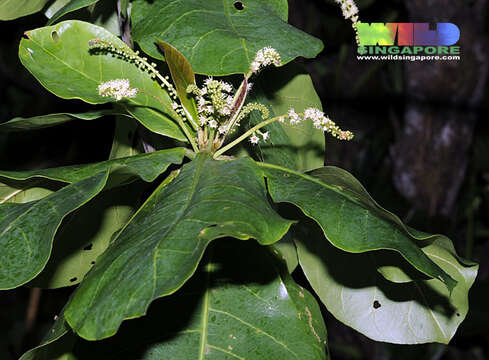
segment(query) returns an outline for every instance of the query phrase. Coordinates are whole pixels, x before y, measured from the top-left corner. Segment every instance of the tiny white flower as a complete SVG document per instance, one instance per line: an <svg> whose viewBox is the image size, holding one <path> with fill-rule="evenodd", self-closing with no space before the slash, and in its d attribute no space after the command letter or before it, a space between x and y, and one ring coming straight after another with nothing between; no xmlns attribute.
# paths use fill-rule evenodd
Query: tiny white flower
<svg viewBox="0 0 489 360"><path fill-rule="evenodd" d="M288 113L289 118L290 120L290 124L293 125L299 124L301 123L301 119L298 114L297 114L293 108L291 108Z"/></svg>
<svg viewBox="0 0 489 360"><path fill-rule="evenodd" d="M264 141L268 140L270 137L270 136L269 132L266 132L262 134L262 137Z"/></svg>
<svg viewBox="0 0 489 360"><path fill-rule="evenodd" d="M222 89L226 92L231 93L233 90L232 86L228 83L224 82L221 82L222 86Z"/></svg>
<svg viewBox="0 0 489 360"><path fill-rule="evenodd" d="M253 83L247 83L247 87L246 91L249 92L251 91L253 87Z"/></svg>
<svg viewBox="0 0 489 360"><path fill-rule="evenodd" d="M134 98L138 92L138 88L131 88L130 84L128 79L117 79L102 83L98 86L98 90L99 94L103 97L114 97L118 101L124 98Z"/></svg>
<svg viewBox="0 0 489 360"><path fill-rule="evenodd" d="M207 118L204 116L199 116L200 125L203 126L207 123Z"/></svg>
<svg viewBox="0 0 489 360"><path fill-rule="evenodd" d="M217 121L213 119L208 122L210 128L217 128Z"/></svg>
<svg viewBox="0 0 489 360"><path fill-rule="evenodd" d="M283 116L281 116L278 118L278 122L283 123L285 122L285 120Z"/></svg>
<svg viewBox="0 0 489 360"><path fill-rule="evenodd" d="M209 84L213 81L213 77L208 77L204 82L204 84L206 87L210 85Z"/></svg>
<svg viewBox="0 0 489 360"><path fill-rule="evenodd" d="M256 134L254 134L250 137L249 141L253 144L257 144L259 143L259 139L257 135L256 137Z"/></svg>
<svg viewBox="0 0 489 360"><path fill-rule="evenodd" d="M259 70L260 66L259 62L253 61L250 66L251 71L254 73L255 73Z"/></svg>
<svg viewBox="0 0 489 360"><path fill-rule="evenodd" d="M227 131L227 127L223 125L221 125L218 129L219 133L221 134L225 134Z"/></svg>

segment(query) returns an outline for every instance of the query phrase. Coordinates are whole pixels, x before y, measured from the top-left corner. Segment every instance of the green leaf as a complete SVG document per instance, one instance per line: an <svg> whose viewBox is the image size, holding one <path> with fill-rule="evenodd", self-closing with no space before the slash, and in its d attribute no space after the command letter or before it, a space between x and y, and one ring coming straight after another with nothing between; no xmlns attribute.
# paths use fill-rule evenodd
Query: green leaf
<svg viewBox="0 0 489 360"><path fill-rule="evenodd" d="M286 233L292 223L280 217L271 207L267 199L263 176L252 160L246 158L233 161L215 161L205 154L199 154L195 160L185 165L174 181L171 177L161 184L101 256L94 267L74 293L66 309L65 316L71 327L82 337L88 339L101 339L114 335L124 320L144 315L151 301L159 297L171 294L180 288L195 271L205 249L212 240L228 236L243 240L254 238L262 245L274 244Z"/></svg>
<svg viewBox="0 0 489 360"><path fill-rule="evenodd" d="M336 168L325 168L313 173L318 177L314 177L270 164L258 163L263 168L268 181L269 190L273 200L277 202L288 202L296 205L309 217L315 220L322 228L325 236L333 245L342 250L353 253L357 253L385 249L399 252L414 268L431 277L441 280L451 292L455 286L456 281L423 253L419 247L420 240L431 239L435 236L419 238L410 233L379 211L379 209L360 200L355 187L346 187L346 180L337 186L338 178L350 179L351 175L347 178L344 171Z"/></svg>
<svg viewBox="0 0 489 360"><path fill-rule="evenodd" d="M10 132L23 131L47 128L78 119L81 120L95 120L107 115L111 115L115 114L113 110L100 110L96 111L83 113L60 113L38 116L27 118L17 117L7 122L0 124L0 132Z"/></svg>
<svg viewBox="0 0 489 360"><path fill-rule="evenodd" d="M0 0L0 20L11 20L28 15L35 13L41 10L46 4L50 0Z"/></svg>
<svg viewBox="0 0 489 360"><path fill-rule="evenodd" d="M458 261L452 245L447 238L440 236L426 242L422 250L425 255L458 282L451 294L443 284L435 279L417 280L406 283L395 283L388 281L379 274L379 267L390 262L390 268L399 268L402 273L409 266L401 256L393 256L392 252L378 251L374 253L350 254L337 249L327 242L321 241L320 230L316 231L311 227L302 227L303 233L297 242L300 264L311 285L329 311L340 321L374 340L402 344L416 344L432 342L448 343L467 314L468 308L468 292L474 281L477 273L477 266L466 267Z"/></svg>
<svg viewBox="0 0 489 360"><path fill-rule="evenodd" d="M138 134L138 124L135 120L127 121L127 119L123 119L118 117L116 120L114 135L111 151L108 159L114 159L133 156L143 153L139 141L137 144Z"/></svg>
<svg viewBox="0 0 489 360"><path fill-rule="evenodd" d="M46 264L51 252L53 237L64 217L90 200L103 189L107 180L108 171L104 171L66 187L39 200L23 204L8 203L0 205L0 290L15 288L27 282L39 274Z"/></svg>
<svg viewBox="0 0 489 360"><path fill-rule="evenodd" d="M44 178L71 183L60 190L38 200L22 204L12 203L0 204L0 289L14 288L31 280L40 273L45 266L50 256L54 236L64 217L96 196L105 186L110 172L112 181L108 187L126 183L138 176L147 181L153 181L160 174L166 170L171 163L181 163L185 150L184 148L161 151L122 159L106 161L101 163L22 172L1 171L0 176L18 180L24 180L34 178Z"/></svg>
<svg viewBox="0 0 489 360"><path fill-rule="evenodd" d="M177 124L172 118L172 102L169 96L149 74L142 71L133 63L112 54L89 50L89 41L96 38L106 41L132 54L131 49L117 37L101 27L80 21L66 21L58 24L26 32L27 37L21 40L19 51L19 56L22 63L37 79L44 87L59 97L67 99L80 99L91 104L100 104L115 100L100 96L98 92L98 85L104 82L120 78L129 79L131 86L140 90L135 98L125 100L120 102L124 109L151 131L180 140L187 140Z"/></svg>
<svg viewBox="0 0 489 360"><path fill-rule="evenodd" d="M289 273L291 273L295 270L298 265L298 259L296 247L293 240L294 233L292 227L287 234L278 242L273 245L273 250L277 256L280 256L282 260L286 262Z"/></svg>
<svg viewBox="0 0 489 360"><path fill-rule="evenodd" d="M70 356L74 359L106 359L109 355L121 359L155 360L160 359L239 359L268 360L272 358L281 359L329 359L327 352L326 330L318 304L310 293L293 282L276 260L266 249L257 245L229 240L219 242L208 251L199 269L189 282L175 294L155 302L150 308L147 317L124 323L118 333L113 338L93 343L78 338L73 346L73 335L68 333L55 342L30 350L21 360L41 360L43 355L50 359L61 355ZM60 351L61 344L66 342L64 353Z"/></svg>
<svg viewBox="0 0 489 360"><path fill-rule="evenodd" d="M71 0L65 5L56 12L50 19L47 24L47 25L51 25L65 15L69 13L80 9L88 6L94 4L100 0Z"/></svg>
<svg viewBox="0 0 489 360"><path fill-rule="evenodd" d="M321 41L291 26L284 21L285 7L284 1L250 0L244 1L245 9L237 10L234 5L235 0L210 0L203 2L199 0L188 0L184 2L176 0L157 0L149 2L145 0L134 0L132 11L133 37L145 52L156 58L163 58L155 45L156 39L168 42L180 51L188 60L196 73L211 75L226 75L238 73L248 73L250 65L259 49L269 46L275 48L281 55L282 63L285 64L300 56L312 59L324 48Z"/></svg>
<svg viewBox="0 0 489 360"><path fill-rule="evenodd" d="M178 164L182 162L186 150L183 148L176 148L138 155L124 158L109 160L103 162L46 169L27 171L0 171L0 177L4 177L16 180L25 180L33 178L42 178L71 183L76 182L94 175L102 171L110 170L112 179L112 186L121 184L139 177L147 182L152 182L172 164Z"/></svg>
<svg viewBox="0 0 489 360"><path fill-rule="evenodd" d="M175 85L178 96L182 105L186 111L187 115L192 119L196 127L199 121L197 106L194 97L187 93L187 89L188 85L195 84L195 75L190 64L184 56L175 48L166 42L158 41L158 45L164 52L166 61L170 70L173 81Z"/></svg>
<svg viewBox="0 0 489 360"><path fill-rule="evenodd" d="M103 193L81 208L75 211L61 226L55 237L51 257L40 275L30 282L29 286L45 288L57 288L74 285L79 283L96 262L97 257L107 249L112 235L123 227L137 209L136 205L144 189L140 181L130 185L114 189Z"/></svg>
<svg viewBox="0 0 489 360"><path fill-rule="evenodd" d="M53 182L40 179L34 179L26 181L17 181L0 177L0 204L9 203L26 203L32 201L38 200L52 193L60 188L59 184L54 184Z"/></svg>
<svg viewBox="0 0 489 360"><path fill-rule="evenodd" d="M324 165L324 133L314 128L311 121L306 121L300 126L292 126L286 123L275 122L265 128L270 134L270 139L253 147L259 159L266 162L302 171L318 168ZM309 107L322 108L320 99L315 90L311 78L302 68L295 64L290 64L285 67L267 71L259 75L254 84L253 89L249 97L250 101L262 103L271 109L271 117L278 116L285 114L292 108L297 112L302 112ZM261 122L261 117L254 112L250 116L250 123L255 125Z"/></svg>

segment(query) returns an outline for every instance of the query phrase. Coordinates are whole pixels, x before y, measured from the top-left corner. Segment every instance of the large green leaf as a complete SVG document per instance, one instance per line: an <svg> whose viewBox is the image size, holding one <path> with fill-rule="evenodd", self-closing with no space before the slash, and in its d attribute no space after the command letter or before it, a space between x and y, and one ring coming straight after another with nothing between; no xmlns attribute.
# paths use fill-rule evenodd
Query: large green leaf
<svg viewBox="0 0 489 360"><path fill-rule="evenodd" d="M135 0L133 4L132 19L134 40L138 42L144 51L156 58L163 58L155 45L155 38L167 42L177 48L188 60L196 73L211 75L227 75L237 73L247 73L257 51L263 47L270 46L274 48L280 53L283 65L300 56L310 58L314 57L324 48L321 41L287 24L284 18L286 5L284 0L249 0L242 2L245 9L239 10L234 6L235 0L188 0L183 2L178 0L157 0L153 1Z"/></svg>
<svg viewBox="0 0 489 360"><path fill-rule="evenodd" d="M114 115L114 110L99 110L97 111L82 113L60 113L38 116L27 118L17 117L7 122L0 124L0 132L9 132L22 131L46 128L61 124L78 119L81 120L93 120L98 119L106 115Z"/></svg>
<svg viewBox="0 0 489 360"><path fill-rule="evenodd" d="M34 179L26 181L18 181L4 178L0 178L0 204L9 203L26 203L32 201L38 200L52 193L62 187L62 185L48 180Z"/></svg>
<svg viewBox="0 0 489 360"><path fill-rule="evenodd" d="M28 15L35 13L41 10L46 4L50 0L0 0L0 20L11 20Z"/></svg>
<svg viewBox="0 0 489 360"><path fill-rule="evenodd" d="M112 186L131 180L138 177L147 182L153 181L162 173L167 169L170 164L177 164L181 163L186 151L184 148L173 148L175 149L163 150L147 154L142 154L134 156L104 161L103 162L46 169L27 171L0 171L0 178L3 177L16 180L25 180L35 178L43 178L70 183L73 183L94 175L102 171L110 170L112 174Z"/></svg>
<svg viewBox="0 0 489 360"><path fill-rule="evenodd" d="M155 302L150 308L147 317L124 323L118 333L113 337L104 341L90 342L77 338L68 333L58 340L32 350L23 356L21 360L58 359L63 355L78 359L105 359L109 358L150 360L163 359L187 360L200 359L240 359L267 360L272 358L281 359L328 359L326 332L319 307L310 293L293 282L266 249L253 244L230 241L222 241L211 248L194 277L176 294Z"/></svg>
<svg viewBox="0 0 489 360"><path fill-rule="evenodd" d="M133 63L112 54L90 50L89 41L97 38L111 43L131 54L131 49L117 37L101 27L80 21L66 21L58 24L25 32L27 37L21 40L19 51L19 56L22 63L37 79L44 87L58 96L67 99L79 99L92 104L106 103L115 100L100 96L97 89L100 84L107 81L122 78L129 79L132 87L140 90L135 98L125 100L120 103L127 111L151 131L181 140L186 139L176 122L172 118L173 114L171 98L150 75L142 71Z"/></svg>
<svg viewBox="0 0 489 360"><path fill-rule="evenodd" d="M457 328L464 319L468 310L468 292L474 281L477 273L477 266L466 267L459 262L449 240L441 236L426 242L422 250L432 261L458 282L451 294L443 284L435 279L417 280L406 283L395 283L388 281L380 275L379 268L387 263L391 269L396 268L403 273L409 266L401 257L390 252L379 251L374 253L352 254L340 251L327 242L321 241L320 229L316 231L312 227L302 227L303 233L297 242L300 264L313 288L327 308L337 319L374 340L402 344L415 344L431 342L448 343L455 333Z"/></svg>
<svg viewBox="0 0 489 360"><path fill-rule="evenodd" d="M87 202L102 190L107 180L108 171L103 171L95 175L65 187L58 191L39 200L22 204L7 203L0 205L0 289L9 289L22 285L36 276L44 267L51 253L53 237L63 218L68 214Z"/></svg>
<svg viewBox="0 0 489 360"><path fill-rule="evenodd" d="M75 11L93 4L99 1L100 0L70 0L68 3L61 8L55 13L52 16L48 22L48 25L51 25L65 15L71 12Z"/></svg>
<svg viewBox="0 0 489 360"><path fill-rule="evenodd" d="M255 149L260 160L282 166L302 171L314 169L324 165L324 133L314 128L311 121L306 121L300 126L290 126L289 124L276 122L269 125L265 129L270 132L270 139L257 145ZM298 114L309 107L322 108L320 99L315 90L311 77L296 64L290 64L285 67L268 71L260 75L254 83L252 91L249 97L251 101L262 103L271 109L271 117L284 115L293 107ZM251 124L255 125L262 121L258 114L253 113L249 116Z"/></svg>
<svg viewBox="0 0 489 360"><path fill-rule="evenodd" d="M186 149L172 149L126 158L108 161L101 163L42 170L21 172L0 172L0 176L18 180L36 178L44 178L71 183L67 186L38 200L25 203L6 203L0 204L0 289L12 288L23 284L37 276L45 266L50 256L54 236L64 217L87 202L99 193L106 186L107 178L111 173L111 186L132 181L134 177L138 176L147 181L152 181L160 174L166 170L171 163L181 163Z"/></svg>
<svg viewBox="0 0 489 360"><path fill-rule="evenodd" d="M97 257L105 251L113 234L123 227L137 209L138 200L145 188L139 181L130 185L113 189L103 193L81 208L77 210L67 219L63 222L54 239L53 250L48 262L40 275L30 282L29 286L45 288L56 288L74 285L79 283L96 262Z"/></svg>
<svg viewBox="0 0 489 360"><path fill-rule="evenodd" d="M428 276L438 279L444 283L450 291L455 287L456 281L422 252L418 245L421 240L431 239L435 236L418 238L413 234L408 232L382 213L376 207L370 206L359 199L354 188L346 188L346 181L339 185L334 181L339 177L344 176L344 171L339 172L334 168L325 168L324 172L335 173L336 176L328 176L314 177L271 164L257 163L264 169L268 182L270 194L275 202L286 202L295 204L309 217L315 220L322 228L325 236L333 245L342 250L353 253L357 253L384 249L397 251L415 268Z"/></svg>
<svg viewBox="0 0 489 360"><path fill-rule="evenodd" d="M244 240L254 238L261 244L267 245L275 243L286 233L291 223L280 217L268 203L263 176L253 161L247 158L231 161L215 161L205 154L199 154L195 160L185 165L175 180L167 179L150 197L112 243L72 296L65 312L65 317L72 328L82 337L90 340L108 337L114 334L125 319L143 316L151 301L159 297L168 295L178 290L195 271L205 249L213 239L229 236Z"/></svg>

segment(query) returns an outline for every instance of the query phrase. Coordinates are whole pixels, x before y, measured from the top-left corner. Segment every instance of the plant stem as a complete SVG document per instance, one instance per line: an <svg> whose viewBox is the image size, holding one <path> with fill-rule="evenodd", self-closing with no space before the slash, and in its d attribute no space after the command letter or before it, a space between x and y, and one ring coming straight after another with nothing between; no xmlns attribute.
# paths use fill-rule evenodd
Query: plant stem
<svg viewBox="0 0 489 360"><path fill-rule="evenodd" d="M247 138L255 132L261 128L272 123L276 121L278 121L281 116L277 116L277 117L272 118L262 122L259 124L255 126L233 141L222 148L215 153L213 157L215 159Z"/></svg>

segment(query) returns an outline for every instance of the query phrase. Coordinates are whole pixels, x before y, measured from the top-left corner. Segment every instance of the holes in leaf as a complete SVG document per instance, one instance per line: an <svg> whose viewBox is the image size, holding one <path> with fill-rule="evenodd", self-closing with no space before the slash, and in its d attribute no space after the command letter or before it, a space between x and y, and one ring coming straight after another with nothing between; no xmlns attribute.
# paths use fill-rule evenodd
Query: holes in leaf
<svg viewBox="0 0 489 360"><path fill-rule="evenodd" d="M72 278L68 281L73 282L77 281L77 277L74 277Z"/></svg>
<svg viewBox="0 0 489 360"><path fill-rule="evenodd" d="M58 43L60 39L58 34L57 31L55 31L55 30L51 32L51 37L53 41L57 43L57 41Z"/></svg>
<svg viewBox="0 0 489 360"><path fill-rule="evenodd" d="M94 265L95 263L95 261L91 261L91 264Z"/></svg>
<svg viewBox="0 0 489 360"><path fill-rule="evenodd" d="M458 318L460 315L460 313L457 312L456 315Z"/></svg>
<svg viewBox="0 0 489 360"><path fill-rule="evenodd" d="M233 4L235 8L235 9L241 11L242 9L243 11L245 7L244 5L241 1L237 1Z"/></svg>
<svg viewBox="0 0 489 360"><path fill-rule="evenodd" d="M92 249L93 248L93 244L90 244L88 245L82 249L88 251Z"/></svg>
<svg viewBox="0 0 489 360"><path fill-rule="evenodd" d="M379 301L375 300L373 304L374 309L377 309L381 307L381 305Z"/></svg>

